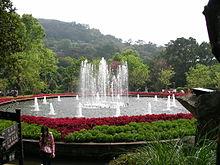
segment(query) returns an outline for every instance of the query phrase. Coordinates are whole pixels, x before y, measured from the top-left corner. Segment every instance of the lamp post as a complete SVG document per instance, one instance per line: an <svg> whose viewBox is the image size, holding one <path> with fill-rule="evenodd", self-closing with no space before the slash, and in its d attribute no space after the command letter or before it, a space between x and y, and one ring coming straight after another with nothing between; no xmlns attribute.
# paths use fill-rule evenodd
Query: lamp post
<svg viewBox="0 0 220 165"><path fill-rule="evenodd" d="M220 0L209 0L208 4L205 7L203 13L205 15L207 28L210 42L212 48L212 52L218 61L220 62Z"/></svg>

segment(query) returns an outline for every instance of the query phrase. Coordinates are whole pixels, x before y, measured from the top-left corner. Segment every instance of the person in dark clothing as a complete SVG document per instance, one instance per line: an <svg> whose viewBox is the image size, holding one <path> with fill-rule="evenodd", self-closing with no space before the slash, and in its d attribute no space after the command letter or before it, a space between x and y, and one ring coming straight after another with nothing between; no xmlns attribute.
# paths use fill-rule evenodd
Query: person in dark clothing
<svg viewBox="0 0 220 165"><path fill-rule="evenodd" d="M55 156L55 147L54 138L52 132L49 132L48 127L44 126L42 126L41 131L40 139L39 143L40 149L40 154L42 161L43 165L51 165L51 158L54 158Z"/></svg>

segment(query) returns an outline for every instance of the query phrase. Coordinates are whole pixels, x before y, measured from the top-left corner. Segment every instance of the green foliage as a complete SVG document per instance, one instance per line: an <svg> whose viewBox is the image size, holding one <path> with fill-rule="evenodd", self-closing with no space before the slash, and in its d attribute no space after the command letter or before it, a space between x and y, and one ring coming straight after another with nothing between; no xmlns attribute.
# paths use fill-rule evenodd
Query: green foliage
<svg viewBox="0 0 220 165"><path fill-rule="evenodd" d="M213 77L213 81L215 88L220 89L220 64L215 64L217 65L214 65L210 67L211 69L211 70Z"/></svg>
<svg viewBox="0 0 220 165"><path fill-rule="evenodd" d="M57 88L56 84L57 66L56 67L57 61L55 58L55 54L50 50L46 48L43 44L44 30L37 20L30 15L23 15L21 19L23 26L20 32L23 36L22 40L25 44L25 48L23 52L15 53L6 59L10 62L8 62L3 71L3 75L9 81L8 88L13 89L18 89L20 94L28 94L34 91L44 91L53 90Z"/></svg>
<svg viewBox="0 0 220 165"><path fill-rule="evenodd" d="M70 134L64 137L65 141L70 142L127 142L146 141L172 139L176 138L195 134L195 130L194 126L195 122L195 119L188 120L186 119L178 119L180 120L168 121L160 121L149 123L139 123L131 122L130 124L123 126L110 126L106 125L102 126L96 126L91 130L81 130Z"/></svg>
<svg viewBox="0 0 220 165"><path fill-rule="evenodd" d="M76 91L79 83L80 71L81 62L86 59L82 58L75 59L70 57L66 57L64 60L67 65L64 67L59 67L58 71L60 75L60 78L61 80L59 84L60 84L60 89L64 90L65 91L71 92Z"/></svg>
<svg viewBox="0 0 220 165"><path fill-rule="evenodd" d="M8 80L4 78L5 79L1 79L0 77L0 91L1 91L5 92L8 85Z"/></svg>
<svg viewBox="0 0 220 165"><path fill-rule="evenodd" d="M208 144L204 144L201 146L194 146L193 148L189 148L184 142L181 141L179 142L164 143L158 142L152 143L140 148L139 148L134 152L129 153L120 155L117 159L113 160L108 164L113 165L147 165L145 164L154 165L187 165L210 165L215 164L215 152L214 150L216 145L213 141Z"/></svg>
<svg viewBox="0 0 220 165"><path fill-rule="evenodd" d="M8 61L7 58L8 57L12 54L23 50L23 47L24 45L22 41L22 35L23 34L19 33L19 30L22 26L22 24L18 14L16 13L12 3L10 0L1 0L0 3L0 20L1 24L0 29L0 67L1 71L2 69Z"/></svg>
<svg viewBox="0 0 220 165"><path fill-rule="evenodd" d="M0 131L1 131L15 124L16 124L16 122L8 120L0 120Z"/></svg>
<svg viewBox="0 0 220 165"><path fill-rule="evenodd" d="M168 43L164 52L162 52L161 57L163 57L167 62L167 64L172 66L174 70L175 74L173 81L175 81L177 87L178 86L185 86L186 82L185 72L188 72L190 67L194 67L197 63L208 65L212 65L217 62L216 61L211 53L211 50L209 44L205 43L205 42L200 45L196 42L196 40L190 37L189 39L181 38L177 38L174 42L173 40Z"/></svg>
<svg viewBox="0 0 220 165"><path fill-rule="evenodd" d="M164 71L168 70L172 70L173 72L173 70L170 65L168 65L165 59L160 57L156 57L158 58L155 58L151 61L149 65L150 71L150 81L148 85L148 88L153 91L161 91L165 86L165 85L161 80L160 82L161 73L164 69Z"/></svg>
<svg viewBox="0 0 220 165"><path fill-rule="evenodd" d="M159 79L163 85L165 85L167 89L168 84L169 85L171 85L170 79L175 75L175 72L172 70L163 70L163 68L159 74Z"/></svg>
<svg viewBox="0 0 220 165"><path fill-rule="evenodd" d="M132 91L139 89L144 89L146 85L149 80L149 67L143 63L143 61L140 57L140 55L136 51L129 49L127 49L120 53L119 53L112 57L112 59L108 60L111 62L116 61L120 62L124 62L126 61L128 65L128 70L129 76L128 74L129 80L129 90Z"/></svg>
<svg viewBox="0 0 220 165"><path fill-rule="evenodd" d="M188 70L190 71L186 73L187 86L190 88L200 87L207 88L218 88L220 83L220 79L219 75L220 71L220 64L218 64L211 66L206 66L201 64L197 64L195 67L192 67Z"/></svg>
<svg viewBox="0 0 220 165"><path fill-rule="evenodd" d="M31 124L23 123L22 124L22 134L23 138L28 139L39 139L41 131L41 129L42 125ZM14 124L15 124L17 123L9 120L0 120L0 132L5 129L9 127ZM53 133L55 141L56 140L60 140L61 138L61 133L56 130L52 129L49 129L49 131L51 131Z"/></svg>

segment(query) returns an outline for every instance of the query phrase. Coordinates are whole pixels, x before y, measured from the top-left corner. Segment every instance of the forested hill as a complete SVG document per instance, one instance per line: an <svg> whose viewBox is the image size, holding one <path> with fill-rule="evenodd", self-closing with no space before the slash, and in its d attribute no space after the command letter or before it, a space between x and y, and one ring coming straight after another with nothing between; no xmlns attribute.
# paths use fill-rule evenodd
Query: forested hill
<svg viewBox="0 0 220 165"><path fill-rule="evenodd" d="M66 57L68 56L76 58L82 56L89 59L92 59L100 57L104 57L107 59L112 57L116 53L122 50L127 48L131 48L139 52L140 56L146 61L150 58L154 57L159 54L159 53L163 48L156 45L152 43L145 43L144 41L140 40L133 43L128 43L130 42L123 43L121 39L116 38L115 36L109 35L104 35L97 29L91 28L87 25L73 22L64 22L56 20L42 19L38 19L39 23L45 28L46 37L45 42L48 47L53 50L58 54L58 57Z"/></svg>

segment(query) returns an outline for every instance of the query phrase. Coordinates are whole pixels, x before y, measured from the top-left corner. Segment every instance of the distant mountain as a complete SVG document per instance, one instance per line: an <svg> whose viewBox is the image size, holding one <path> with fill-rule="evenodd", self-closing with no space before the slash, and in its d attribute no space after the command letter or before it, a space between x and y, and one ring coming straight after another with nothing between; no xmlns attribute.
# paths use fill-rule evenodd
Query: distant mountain
<svg viewBox="0 0 220 165"><path fill-rule="evenodd" d="M124 49L129 48L133 49L139 52L143 59L148 59L153 57L157 55L163 48L161 47L157 47L157 45L152 43L147 44L140 40L134 44L128 43L123 43L122 40L115 37L111 35L104 35L97 29L91 28L87 25L74 22L64 22L56 20L42 19L38 19L39 23L45 28L46 37L45 42L48 47L53 50L58 54L58 58L65 57L69 56L75 58L83 56L88 59L92 59L100 57L104 57L107 59L112 57L115 53L119 52Z"/></svg>

